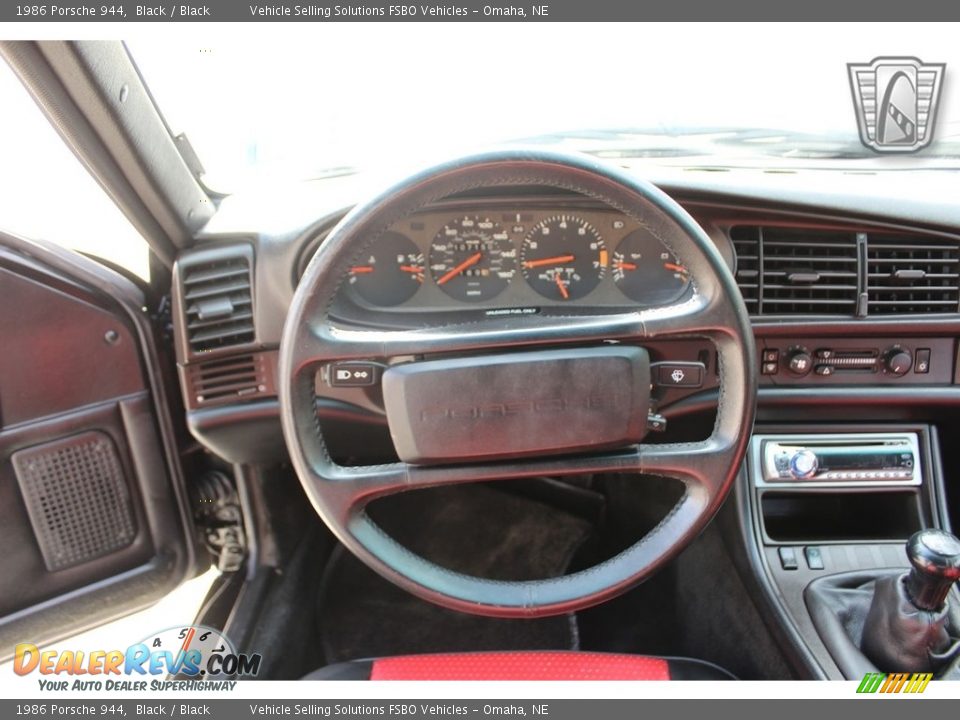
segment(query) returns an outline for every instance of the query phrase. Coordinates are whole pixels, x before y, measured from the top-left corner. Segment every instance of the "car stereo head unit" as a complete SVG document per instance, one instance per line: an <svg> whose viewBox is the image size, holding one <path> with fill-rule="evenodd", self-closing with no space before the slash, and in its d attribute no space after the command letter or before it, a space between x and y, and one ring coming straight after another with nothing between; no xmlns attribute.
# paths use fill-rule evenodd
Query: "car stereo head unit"
<svg viewBox="0 0 960 720"><path fill-rule="evenodd" d="M838 434L754 436L754 460L760 472L755 476L759 485L829 486L896 485L919 485L921 481L918 437L911 433L886 434L874 433Z"/></svg>

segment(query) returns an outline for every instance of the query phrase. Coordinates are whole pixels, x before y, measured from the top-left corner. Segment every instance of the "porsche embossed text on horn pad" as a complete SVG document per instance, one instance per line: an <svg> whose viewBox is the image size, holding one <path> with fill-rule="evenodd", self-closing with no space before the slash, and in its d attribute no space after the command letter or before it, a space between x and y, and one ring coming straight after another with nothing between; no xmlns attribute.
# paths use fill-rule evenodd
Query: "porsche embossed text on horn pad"
<svg viewBox="0 0 960 720"><path fill-rule="evenodd" d="M410 463L423 464L556 454L617 447L640 441L645 434L650 392L649 357L645 349L634 347L601 347L513 353L409 363L390 368L383 375L384 400L391 434L400 459Z"/></svg>

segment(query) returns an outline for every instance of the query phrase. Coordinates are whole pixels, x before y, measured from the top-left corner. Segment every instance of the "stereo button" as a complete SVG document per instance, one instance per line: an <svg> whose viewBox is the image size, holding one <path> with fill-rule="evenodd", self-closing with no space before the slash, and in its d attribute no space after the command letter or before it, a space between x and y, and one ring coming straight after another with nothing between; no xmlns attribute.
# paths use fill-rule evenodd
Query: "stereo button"
<svg viewBox="0 0 960 720"><path fill-rule="evenodd" d="M791 457L790 464L790 469L793 476L799 479L806 479L815 475L818 467L818 460L816 454L808 450L800 450Z"/></svg>

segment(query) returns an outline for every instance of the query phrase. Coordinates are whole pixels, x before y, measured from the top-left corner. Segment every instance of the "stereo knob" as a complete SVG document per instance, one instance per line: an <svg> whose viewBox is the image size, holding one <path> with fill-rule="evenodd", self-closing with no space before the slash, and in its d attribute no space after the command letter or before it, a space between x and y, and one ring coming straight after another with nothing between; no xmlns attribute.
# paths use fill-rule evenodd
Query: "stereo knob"
<svg viewBox="0 0 960 720"><path fill-rule="evenodd" d="M815 453L809 450L800 450L793 455L790 459L790 471L793 476L798 479L806 479L815 475L818 468L818 459Z"/></svg>
<svg viewBox="0 0 960 720"><path fill-rule="evenodd" d="M913 359L911 354L908 350L900 348L894 348L887 352L884 361L884 365L887 371L892 374L898 376L906 374L911 368L913 364Z"/></svg>
<svg viewBox="0 0 960 720"><path fill-rule="evenodd" d="M801 349L793 352L789 357L787 364L790 371L794 374L800 376L806 375L812 370L813 360L809 352Z"/></svg>

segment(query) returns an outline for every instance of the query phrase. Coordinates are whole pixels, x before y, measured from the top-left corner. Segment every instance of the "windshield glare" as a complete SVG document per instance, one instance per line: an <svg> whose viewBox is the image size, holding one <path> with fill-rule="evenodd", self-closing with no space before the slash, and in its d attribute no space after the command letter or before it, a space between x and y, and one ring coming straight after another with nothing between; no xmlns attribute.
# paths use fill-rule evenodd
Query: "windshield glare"
<svg viewBox="0 0 960 720"><path fill-rule="evenodd" d="M212 189L228 193L253 183L314 178L371 167L430 160L506 142L543 142L610 155L674 163L791 163L821 159L900 169L954 166L960 102L950 70L960 71L960 48L944 26L742 25L655 26L636 24L428 24L396 26L369 24L319 26L301 40L179 42L138 40L127 44L173 134L186 133L205 169L204 182ZM880 157L860 145L846 65L892 54L947 64L934 142L918 155Z"/></svg>

